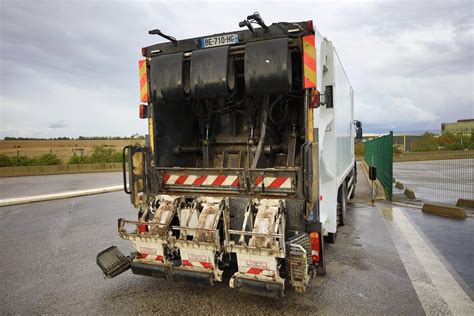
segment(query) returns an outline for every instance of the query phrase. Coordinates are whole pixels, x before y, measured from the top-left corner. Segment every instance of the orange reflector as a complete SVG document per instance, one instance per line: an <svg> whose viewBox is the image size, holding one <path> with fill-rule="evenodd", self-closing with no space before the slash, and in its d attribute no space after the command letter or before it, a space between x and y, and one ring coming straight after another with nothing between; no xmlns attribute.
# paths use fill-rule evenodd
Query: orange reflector
<svg viewBox="0 0 474 316"><path fill-rule="evenodd" d="M143 102L148 102L149 100L148 89L147 70L146 59L142 60L139 60L139 69L140 89L140 101Z"/></svg>
<svg viewBox="0 0 474 316"><path fill-rule="evenodd" d="M312 232L310 233L311 251L311 259L313 263L318 263L320 259L320 237L318 232Z"/></svg>

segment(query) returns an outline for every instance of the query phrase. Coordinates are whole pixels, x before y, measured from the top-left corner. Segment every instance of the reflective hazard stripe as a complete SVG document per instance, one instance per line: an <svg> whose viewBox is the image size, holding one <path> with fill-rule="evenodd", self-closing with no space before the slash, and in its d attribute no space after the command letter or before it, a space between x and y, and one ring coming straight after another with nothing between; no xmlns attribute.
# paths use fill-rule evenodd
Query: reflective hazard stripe
<svg viewBox="0 0 474 316"><path fill-rule="evenodd" d="M287 177L269 177L257 176L255 179L255 184L257 187L261 186L263 180L264 187L268 189L279 189L277 188L291 189L291 178Z"/></svg>
<svg viewBox="0 0 474 316"><path fill-rule="evenodd" d="M315 35L309 35L303 37L303 56L304 72L303 70L304 76L304 88L316 88L316 56L315 39Z"/></svg>
<svg viewBox="0 0 474 316"><path fill-rule="evenodd" d="M199 267L207 269L213 269L213 266L211 262L206 262L202 261L196 262L188 260L183 259L182 262L183 266L192 267Z"/></svg>
<svg viewBox="0 0 474 316"><path fill-rule="evenodd" d="M238 176L214 175L203 175L199 176L195 175L181 175L163 174L162 178L164 185L178 185L201 186L222 186L237 187L239 183L239 180Z"/></svg>
<svg viewBox="0 0 474 316"><path fill-rule="evenodd" d="M146 60L139 60L139 69L140 89L140 101L143 102L148 102L148 88L147 75L147 71Z"/></svg>
<svg viewBox="0 0 474 316"><path fill-rule="evenodd" d="M137 255L137 259L156 260L154 261L164 262L164 257L160 255L153 254L149 254L138 252Z"/></svg>
<svg viewBox="0 0 474 316"><path fill-rule="evenodd" d="M251 274L261 274L264 270L264 269L252 267L253 268L248 269L246 272L246 273Z"/></svg>

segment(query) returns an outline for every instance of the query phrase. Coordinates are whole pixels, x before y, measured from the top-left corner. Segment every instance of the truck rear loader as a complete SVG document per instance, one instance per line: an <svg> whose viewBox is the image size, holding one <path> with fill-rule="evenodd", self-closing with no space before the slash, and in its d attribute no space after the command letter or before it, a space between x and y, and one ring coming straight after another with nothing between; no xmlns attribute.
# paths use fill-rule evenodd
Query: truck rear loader
<svg viewBox="0 0 474 316"><path fill-rule="evenodd" d="M232 289L272 297L282 297L287 286L304 293L312 276L325 274L325 243L334 242L338 227L346 222L346 203L354 194L356 183L356 167L354 157L354 138L361 135L361 126L353 117L353 91L332 42L321 36L311 21L274 23L267 26L257 12L238 24L242 30L182 40L178 40L157 30L149 31L169 41L141 49L144 59L139 61L141 103L138 115L149 123L145 146L128 146L123 149L123 167L124 189L138 213L132 220L120 218L117 223L120 237L133 243L134 252L126 257L114 246L98 254L97 263L107 277L113 277L129 269L135 274L175 280L194 281L213 286L214 282L227 282Z"/></svg>

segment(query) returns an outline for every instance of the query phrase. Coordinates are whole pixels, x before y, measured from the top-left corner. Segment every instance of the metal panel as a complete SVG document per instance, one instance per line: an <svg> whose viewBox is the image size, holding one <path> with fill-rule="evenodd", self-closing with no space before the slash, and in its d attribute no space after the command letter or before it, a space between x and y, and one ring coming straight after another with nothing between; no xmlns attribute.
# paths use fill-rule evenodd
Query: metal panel
<svg viewBox="0 0 474 316"><path fill-rule="evenodd" d="M235 83L233 64L229 59L228 51L230 47L225 46L200 50L195 50L192 55L190 69L190 83L192 96L196 98L213 98L227 96L233 90Z"/></svg>
<svg viewBox="0 0 474 316"><path fill-rule="evenodd" d="M335 124L336 158L337 156L336 165L337 184L340 185L354 165L354 151L353 147L354 139L354 117L353 94L352 88L335 48L333 48L334 83L332 88L333 92L333 100Z"/></svg>
<svg viewBox="0 0 474 316"><path fill-rule="evenodd" d="M291 89L292 79L291 55L288 48L288 38L280 38L276 39L254 42L246 44L245 51L245 85L247 94L252 95L260 95L272 93L280 93L287 92Z"/></svg>
<svg viewBox="0 0 474 316"><path fill-rule="evenodd" d="M298 176L299 168L273 169L253 169L245 170L241 168L227 168L223 169L203 168L155 168L154 173L158 183L156 188L152 188L152 193L169 192L183 192L196 193L200 192L251 195L257 194L262 195L273 195L296 196L298 193Z"/></svg>
<svg viewBox="0 0 474 316"><path fill-rule="evenodd" d="M222 192L233 193L235 194L245 190L245 177L243 169L225 169L193 168L178 169L176 168L157 168L158 176L160 183L160 190L174 191L183 192L183 191L190 192Z"/></svg>
<svg viewBox="0 0 474 316"><path fill-rule="evenodd" d="M184 100L189 92L189 68L187 71L183 63L183 53L174 53L172 54L162 55L152 58L150 62L150 69L151 89L152 97L157 100L172 101L177 101Z"/></svg>
<svg viewBox="0 0 474 316"><path fill-rule="evenodd" d="M303 37L303 63L304 85L304 89L311 88L315 88L317 81L316 73L317 69L316 58L316 54L317 54L315 46L315 35L309 35Z"/></svg>
<svg viewBox="0 0 474 316"><path fill-rule="evenodd" d="M393 132L388 133L390 134L365 142L365 160L369 166L375 166L377 169L377 177L383 186L388 196L389 200L393 199L392 198L392 190L393 168Z"/></svg>
<svg viewBox="0 0 474 316"><path fill-rule="evenodd" d="M353 106L352 89L343 67L331 42L323 38L320 34L316 32L315 37L318 54L317 59L317 72L318 78L317 85L323 94L327 86L332 86L333 92L333 107L322 106L315 110L315 126L318 130L318 134L320 161L319 169L320 173L320 194L323 198L320 202L320 214L325 232L333 233L337 232L337 193L339 187L354 166L353 142L354 138L353 117Z"/></svg>
<svg viewBox="0 0 474 316"><path fill-rule="evenodd" d="M250 177L250 189L252 192L256 192L272 194L273 193L283 193L296 194L297 184L297 169L289 170L267 169L249 169Z"/></svg>

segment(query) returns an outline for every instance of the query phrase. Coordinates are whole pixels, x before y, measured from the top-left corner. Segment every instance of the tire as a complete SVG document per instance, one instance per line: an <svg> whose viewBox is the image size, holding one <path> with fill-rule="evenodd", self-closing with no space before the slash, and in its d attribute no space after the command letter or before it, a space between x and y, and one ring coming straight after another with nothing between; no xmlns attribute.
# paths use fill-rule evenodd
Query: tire
<svg viewBox="0 0 474 316"><path fill-rule="evenodd" d="M353 185L353 189L350 196L350 199L353 199L355 197L355 193L356 187L355 182Z"/></svg>
<svg viewBox="0 0 474 316"><path fill-rule="evenodd" d="M324 236L324 240L327 244L328 243L334 244L335 242L337 233L328 233L328 236Z"/></svg>
<svg viewBox="0 0 474 316"><path fill-rule="evenodd" d="M326 276L325 256L325 242L326 244L325 238L322 238L320 242L321 243L320 250L320 261L317 268L316 269L316 275L319 276Z"/></svg>
<svg viewBox="0 0 474 316"><path fill-rule="evenodd" d="M347 206L347 185L345 181L341 184L341 185L338 191L338 203L337 207L338 219L338 226L344 226L346 218Z"/></svg>
<svg viewBox="0 0 474 316"><path fill-rule="evenodd" d="M357 167L356 163L354 163L353 176L353 180L352 184L353 188L352 192L350 196L350 199L353 199L355 197L355 193L357 180Z"/></svg>

